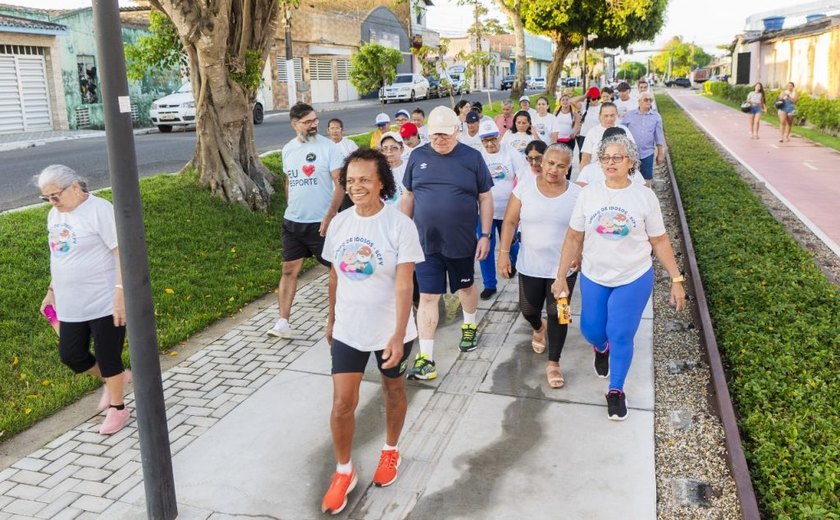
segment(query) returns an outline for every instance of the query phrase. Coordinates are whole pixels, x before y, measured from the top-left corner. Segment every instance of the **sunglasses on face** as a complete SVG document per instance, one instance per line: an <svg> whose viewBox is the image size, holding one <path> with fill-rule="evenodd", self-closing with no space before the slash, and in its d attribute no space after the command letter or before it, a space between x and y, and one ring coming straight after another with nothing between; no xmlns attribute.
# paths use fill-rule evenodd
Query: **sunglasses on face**
<svg viewBox="0 0 840 520"><path fill-rule="evenodd" d="M57 192L51 194L45 195L40 195L39 197L42 201L47 202L59 202L62 195L70 186L68 186Z"/></svg>

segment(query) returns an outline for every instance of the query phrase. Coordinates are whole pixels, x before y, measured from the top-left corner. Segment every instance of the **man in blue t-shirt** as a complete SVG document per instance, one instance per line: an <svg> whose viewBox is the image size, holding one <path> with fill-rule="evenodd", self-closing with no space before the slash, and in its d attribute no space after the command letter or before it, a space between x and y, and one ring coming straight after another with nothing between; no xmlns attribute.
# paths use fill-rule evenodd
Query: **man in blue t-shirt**
<svg viewBox="0 0 840 520"><path fill-rule="evenodd" d="M415 149L409 157L403 179L404 189L401 209L416 222L426 261L416 264L416 274L420 297L417 314L420 351L408 373L408 378L428 380L438 377L433 356L434 336L438 321L438 304L440 297L445 291L448 277L450 291L458 294L464 313L464 321L459 349L464 353L476 349L476 313L479 293L474 285L474 262L485 258L488 253L493 214L492 179L481 153L457 140L460 123L458 116L448 107L438 106L430 114L428 124L430 142ZM477 240L475 228L476 213L480 213L481 235Z"/></svg>
<svg viewBox="0 0 840 520"><path fill-rule="evenodd" d="M344 161L341 152L331 140L318 134L318 118L312 106L299 102L290 109L290 122L297 135L282 149L282 162L284 170L287 206L284 216L282 241L283 253L283 271L278 290L278 305L280 318L268 334L277 337L287 337L291 331L289 320L292 305L297 286L297 279L305 259L313 255L321 263L328 265L321 257L326 231L330 221L336 214L344 194L339 182L339 174Z"/></svg>

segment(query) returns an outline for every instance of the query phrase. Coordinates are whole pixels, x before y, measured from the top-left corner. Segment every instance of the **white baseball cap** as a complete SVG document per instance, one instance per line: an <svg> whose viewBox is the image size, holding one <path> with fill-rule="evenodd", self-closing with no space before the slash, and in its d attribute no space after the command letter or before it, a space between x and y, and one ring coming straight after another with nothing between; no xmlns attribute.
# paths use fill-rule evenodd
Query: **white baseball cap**
<svg viewBox="0 0 840 520"><path fill-rule="evenodd" d="M522 95L519 100L520 102L525 101L529 102L530 104L530 100L529 96L525 95Z"/></svg>
<svg viewBox="0 0 840 520"><path fill-rule="evenodd" d="M444 134L451 135L456 131L456 127L460 127L461 121L453 110L446 106L438 106L433 109L429 116L427 124L429 134Z"/></svg>
<svg viewBox="0 0 840 520"><path fill-rule="evenodd" d="M480 124L478 133L480 138L485 138L499 135L499 130L495 122L491 121L484 121Z"/></svg>
<svg viewBox="0 0 840 520"><path fill-rule="evenodd" d="M390 123L390 117L385 113L378 113L375 119L376 125L379 125L386 124Z"/></svg>
<svg viewBox="0 0 840 520"><path fill-rule="evenodd" d="M391 131L389 131L382 135L382 136L379 141L379 145L381 146L381 144L386 138L390 138L394 139L397 143L401 144L405 144L402 138L399 133Z"/></svg>
<svg viewBox="0 0 840 520"><path fill-rule="evenodd" d="M395 117L402 115L409 119L411 117L408 111L404 109L401 109L396 112Z"/></svg>

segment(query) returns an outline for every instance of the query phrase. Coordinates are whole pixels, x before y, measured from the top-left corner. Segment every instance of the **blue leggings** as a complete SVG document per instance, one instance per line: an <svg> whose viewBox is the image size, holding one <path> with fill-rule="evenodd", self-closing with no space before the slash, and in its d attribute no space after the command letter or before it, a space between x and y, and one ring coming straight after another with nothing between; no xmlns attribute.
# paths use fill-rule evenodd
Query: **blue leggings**
<svg viewBox="0 0 840 520"><path fill-rule="evenodd" d="M606 350L608 341L610 352L610 389L623 390L626 377L631 365L633 354L633 340L640 324L642 313L652 293L654 278L653 267L644 274L632 282L618 287L607 287L596 283L581 274L580 279L580 288L582 301L581 320L581 332L585 339L600 351Z"/></svg>
<svg viewBox="0 0 840 520"><path fill-rule="evenodd" d="M486 258L480 261L480 266L484 287L487 289L497 289L496 263L494 254L497 234L501 237L502 219L494 219L492 223L489 252ZM509 251L512 267L515 267L517 259L520 244L515 237ZM477 235L481 235L481 224L479 219L477 227Z"/></svg>

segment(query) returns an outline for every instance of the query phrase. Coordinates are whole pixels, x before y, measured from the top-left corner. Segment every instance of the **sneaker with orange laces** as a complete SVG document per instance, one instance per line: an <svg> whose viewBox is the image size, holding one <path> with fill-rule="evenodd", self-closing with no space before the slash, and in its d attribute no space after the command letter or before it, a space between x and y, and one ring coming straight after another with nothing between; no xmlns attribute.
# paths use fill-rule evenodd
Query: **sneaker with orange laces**
<svg viewBox="0 0 840 520"><path fill-rule="evenodd" d="M347 506L347 496L355 487L357 483L357 475L355 467L350 474L334 473L329 487L323 499L321 508L322 512L329 513L334 515L339 513Z"/></svg>
<svg viewBox="0 0 840 520"><path fill-rule="evenodd" d="M396 480L397 476L397 469L401 461L399 450L382 450L379 463L373 478L373 484L379 487L383 487L388 486Z"/></svg>

